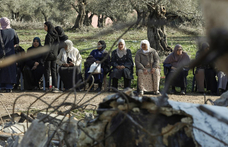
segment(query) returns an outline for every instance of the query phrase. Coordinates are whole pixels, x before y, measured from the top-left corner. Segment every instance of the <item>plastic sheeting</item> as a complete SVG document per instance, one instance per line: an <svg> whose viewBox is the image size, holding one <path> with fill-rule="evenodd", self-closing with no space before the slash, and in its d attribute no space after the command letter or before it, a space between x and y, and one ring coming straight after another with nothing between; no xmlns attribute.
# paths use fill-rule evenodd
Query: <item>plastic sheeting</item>
<svg viewBox="0 0 228 147"><path fill-rule="evenodd" d="M197 104L187 103L173 101L169 100L169 104L175 109L177 110L181 110L188 114L192 116L193 120L193 126L197 127L201 129L215 137L227 143L228 143L228 125L211 116L197 108L201 105ZM193 131L195 138L196 141L203 147L224 147L225 145L204 133L194 128ZM228 108L224 107L207 105L203 105L207 108L225 118L228 119Z"/></svg>

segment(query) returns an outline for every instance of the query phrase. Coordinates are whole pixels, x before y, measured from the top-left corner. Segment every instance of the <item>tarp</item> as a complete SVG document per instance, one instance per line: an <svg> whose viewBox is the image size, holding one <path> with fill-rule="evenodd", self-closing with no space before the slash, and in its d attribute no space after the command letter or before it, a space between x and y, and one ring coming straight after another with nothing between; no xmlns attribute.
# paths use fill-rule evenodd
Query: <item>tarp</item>
<svg viewBox="0 0 228 147"><path fill-rule="evenodd" d="M188 114L192 116L193 120L193 126L194 126L201 129L215 137L227 143L228 143L228 125L211 116L197 108L201 105L197 104L187 103L173 101L169 100L169 104L175 109L177 110L181 110ZM196 140L202 147L223 147L226 146L222 143L209 136L203 132L193 128L193 132ZM228 119L228 108L226 107L215 106L209 105L202 105L204 106L210 110L227 119Z"/></svg>

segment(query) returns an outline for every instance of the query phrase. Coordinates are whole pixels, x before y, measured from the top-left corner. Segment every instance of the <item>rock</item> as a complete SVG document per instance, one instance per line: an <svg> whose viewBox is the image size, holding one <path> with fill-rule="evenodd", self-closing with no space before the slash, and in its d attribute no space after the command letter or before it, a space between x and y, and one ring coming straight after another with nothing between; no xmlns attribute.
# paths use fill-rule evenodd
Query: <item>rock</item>
<svg viewBox="0 0 228 147"><path fill-rule="evenodd" d="M220 106L224 106L227 107L228 105L228 91L227 91L223 93L220 98L215 100L214 103L214 105Z"/></svg>
<svg viewBox="0 0 228 147"><path fill-rule="evenodd" d="M3 132L15 134L16 133L23 133L27 131L27 123L17 123L19 124L15 124L7 127L3 129ZM31 124L32 123L28 123L28 128Z"/></svg>
<svg viewBox="0 0 228 147"><path fill-rule="evenodd" d="M62 118L64 123L66 121L70 118L66 116L65 119L63 115L54 114L44 113L46 112L41 112L37 114L37 119L44 121L42 122L47 122L53 124L57 126L57 125L61 122ZM46 119L43 119L44 118Z"/></svg>
<svg viewBox="0 0 228 147"><path fill-rule="evenodd" d="M18 147L20 143L23 138L23 136L21 135L17 136L12 136L7 139L7 141L6 146L9 147Z"/></svg>
<svg viewBox="0 0 228 147"><path fill-rule="evenodd" d="M18 147L31 147L29 146L36 147L44 147L47 140L46 131L46 127L44 123L43 122L39 122L38 118L37 120L36 118L32 123L28 130L25 134L21 142Z"/></svg>

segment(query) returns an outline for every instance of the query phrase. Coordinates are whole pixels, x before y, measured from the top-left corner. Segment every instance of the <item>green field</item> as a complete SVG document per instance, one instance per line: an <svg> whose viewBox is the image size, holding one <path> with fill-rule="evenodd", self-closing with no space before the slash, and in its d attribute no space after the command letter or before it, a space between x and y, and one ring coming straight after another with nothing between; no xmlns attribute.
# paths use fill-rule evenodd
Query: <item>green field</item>
<svg viewBox="0 0 228 147"><path fill-rule="evenodd" d="M103 40L106 42L107 46L106 50L109 50L113 44L116 40L124 31L117 31L113 33L104 36L100 36L93 39L85 39L88 37L94 36L94 35L103 30L99 29L93 29L87 32L65 32L67 36L68 34L69 39L73 41L75 47L80 50L89 48L94 47L96 48L97 43L99 40ZM196 42L196 38L192 36L181 33L174 30L168 29L167 30L167 37L168 45L173 48L177 44L181 44L183 47L184 51L186 51L189 55L191 59L194 59L197 49ZM128 32L122 37L125 41L126 43L126 47L131 49L133 56L133 60L136 53L136 52L139 48L141 40L146 39L147 39L147 33L146 28L144 28L139 30L133 29ZM44 41L46 33L44 30L16 30L17 33L20 40L20 45L26 50L31 46L33 38L36 37L40 37L41 41L41 44L44 44ZM161 80L160 89L162 90L164 86L164 76L162 63L166 57L162 56L161 59ZM187 92L191 91L193 75L191 69L187 78L188 80ZM82 57L84 62L87 56L88 56L92 49L85 51L81 52ZM134 72L134 80L132 81L132 85L135 89L136 88L137 78ZM116 47L116 44L113 49L113 51Z"/></svg>

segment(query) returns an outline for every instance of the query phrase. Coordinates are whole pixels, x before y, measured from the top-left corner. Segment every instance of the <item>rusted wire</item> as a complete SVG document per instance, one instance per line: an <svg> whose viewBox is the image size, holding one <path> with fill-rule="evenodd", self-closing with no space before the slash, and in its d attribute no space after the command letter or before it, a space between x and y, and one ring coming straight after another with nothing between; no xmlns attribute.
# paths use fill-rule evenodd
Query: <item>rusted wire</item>
<svg viewBox="0 0 228 147"><path fill-rule="evenodd" d="M91 77L93 77L91 73L90 75L85 81L76 83L73 83L73 87L69 90L64 92L58 96L50 103L48 103L42 99L47 93L44 94L39 97L38 97L34 95L30 95L28 94L20 96L19 97L15 99L13 106L13 114L15 110L16 101L23 96L30 96L36 98L36 100L32 102L29 106L27 111L27 115L29 116L29 112L31 107L38 101L40 101L47 105L47 108L42 109L34 113L42 112L40 111L45 109L47 113L49 109L54 109L46 116L39 120L42 121L47 122L53 122L51 121L60 115L56 115L56 116L52 118L49 118L49 115L55 113L55 112L59 112L61 111L57 110L64 106L71 106L71 108L63 112L64 116L62 120L58 124L56 129L52 135L48 137L48 140L46 144L48 147L50 144L52 139L57 132L58 128L59 129L63 130L60 128L63 123L64 118L72 111L80 108L85 109L88 105L95 106L94 112L96 110L96 106L92 104L87 104L90 102L98 96L104 92L106 92L107 89L106 89L98 93L94 96L86 101L84 103L80 104L87 94L93 84L89 88L81 99L76 103L76 88L80 87L81 85L86 84ZM169 132L173 130L172 129L178 125L189 126L190 126L201 131L215 139L221 142L225 145L227 145L226 143L216 138L204 131L189 124L179 123L176 124L170 129L167 132L155 135L150 133L149 131L144 128L139 124L129 115L126 113L130 110L129 107L129 101L127 96L122 92L114 88L110 87L107 88L112 89L116 92L123 98L126 100L127 107L127 111L125 112L119 110L115 110L105 109L105 111L117 111L125 115L124 116L124 117L114 130L108 135L103 140L99 141L91 137L88 133L84 132L83 128L79 125L78 125L81 130L96 143L94 145L99 143L104 140L105 140L113 134L124 121L127 118L135 125L152 137L164 135ZM136 22L132 23L132 22L123 25L116 29L122 29L129 26L129 27L125 32L119 36L113 44L105 58L100 62L103 63L111 52L113 48L116 44L119 39L123 37L124 34L125 34L139 22ZM166 96L167 91L169 86L171 82L171 80L169 80L167 85L166 85L162 96L160 100L159 98L158 108L155 114L158 114L159 111L158 111L162 104ZM206 54L197 60L191 62L189 66L193 67L200 63L202 60L206 59L207 56L212 54L212 52L208 52L210 53ZM53 106L53 103L65 95L66 93L67 95L60 105ZM89 37L92 38L102 35L108 34L112 31L110 30L106 31L104 31L99 34L94 35ZM66 101L73 92L71 91L74 91L74 102L72 103L66 102ZM177 73L172 76L175 77L178 73L178 71L181 71L182 67L181 67L177 69ZM215 55L213 59L217 58L218 53ZM76 69L75 67L74 69L74 73L73 75L75 75ZM75 77L73 76L73 81L75 81ZM193 33L193 35L198 35L195 33ZM89 49L93 49L93 47L91 48L87 48ZM101 109L97 111L101 111L103 109ZM182 31L187 31L183 29ZM93 79L93 83L94 83L94 77ZM14 115L13 117L13 122L14 120ZM155 117L154 121L157 118ZM43 120L48 119L47 121ZM175 78L171 78L169 79L173 79ZM81 120L77 122L79 123ZM161 0L157 1L160 2ZM83 51L82 49L80 52ZM83 49L86 50L88 49Z"/></svg>
<svg viewBox="0 0 228 147"><path fill-rule="evenodd" d="M12 118L8 110L5 105L4 105L2 101L0 101L2 105L8 114L9 117ZM13 114L14 114L14 113L13 112Z"/></svg>

